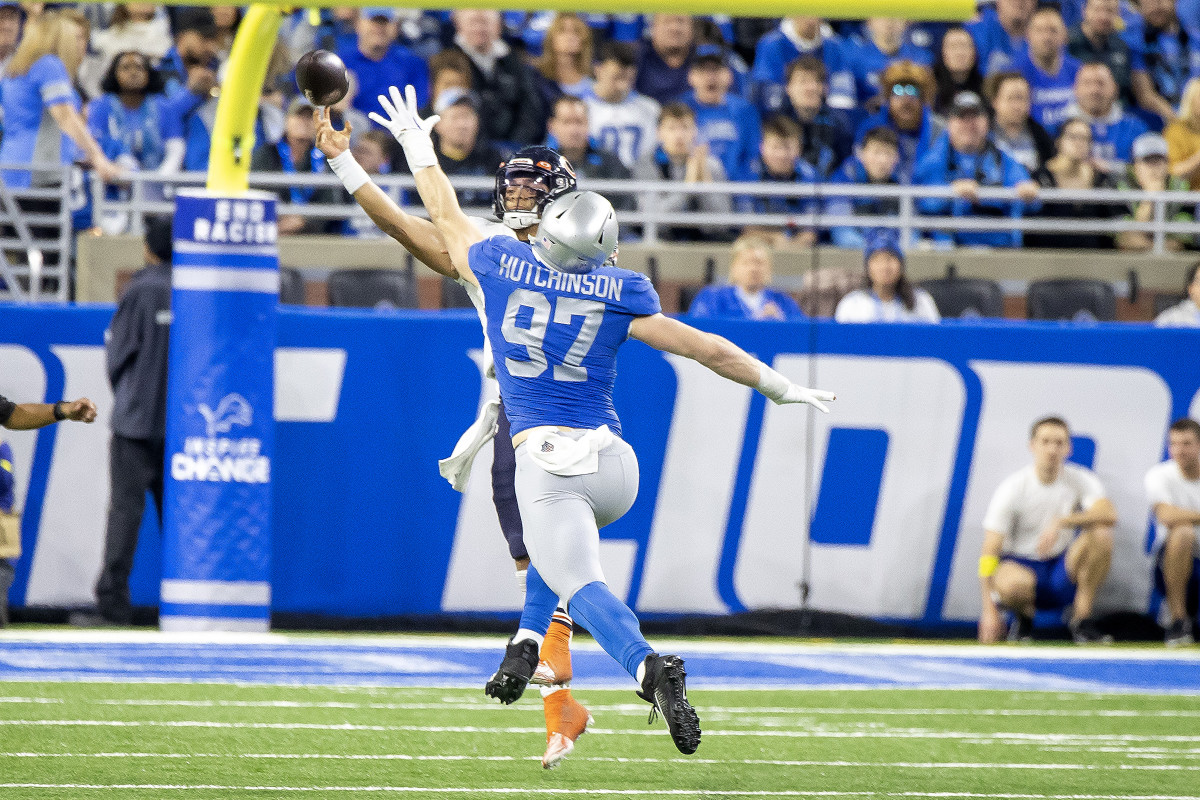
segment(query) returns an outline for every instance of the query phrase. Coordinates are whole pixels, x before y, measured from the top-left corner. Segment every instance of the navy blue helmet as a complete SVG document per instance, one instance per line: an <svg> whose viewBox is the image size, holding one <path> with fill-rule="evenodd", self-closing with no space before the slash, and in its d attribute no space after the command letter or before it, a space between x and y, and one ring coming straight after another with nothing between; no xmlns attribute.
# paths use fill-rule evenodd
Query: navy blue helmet
<svg viewBox="0 0 1200 800"><path fill-rule="evenodd" d="M575 173L569 161L562 155L548 147L537 145L523 148L506 161L501 163L497 171L494 194L494 213L509 227L516 231L538 223L545 206L553 199L576 189L577 183ZM509 210L506 206L506 195L508 186L521 185L531 187L539 195L534 207L528 210Z"/></svg>

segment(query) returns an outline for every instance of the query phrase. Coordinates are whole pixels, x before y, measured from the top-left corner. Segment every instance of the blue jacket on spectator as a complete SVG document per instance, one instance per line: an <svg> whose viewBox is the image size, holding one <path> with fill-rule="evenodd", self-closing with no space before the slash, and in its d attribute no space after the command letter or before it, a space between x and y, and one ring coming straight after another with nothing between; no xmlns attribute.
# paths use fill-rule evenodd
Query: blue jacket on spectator
<svg viewBox="0 0 1200 800"><path fill-rule="evenodd" d="M787 65L802 55L817 55L826 67L829 93L827 102L835 108L851 109L856 106L856 93L853 75L846 65L842 39L835 37L823 38L820 48L802 52L781 28L790 22L786 19L780 28L765 35L758 41L750 77L753 84L757 105L766 112L778 109L782 103Z"/></svg>
<svg viewBox="0 0 1200 800"><path fill-rule="evenodd" d="M743 180L749 171L751 162L757 154L762 137L761 126L758 115L749 102L732 93L727 93L722 103L715 106L700 104L693 91L686 94L682 100L695 111L699 140L708 143L710 153L721 161L730 180Z"/></svg>
<svg viewBox="0 0 1200 800"><path fill-rule="evenodd" d="M825 214L832 216L895 216L899 210L899 198L881 198L832 196L826 201ZM846 161L832 177L833 184L864 186L873 185L863 163L855 156ZM838 247L860 249L865 246L867 233L877 227L839 226L831 229L832 242ZM891 177L885 184L873 184L892 186L899 184L899 173L894 171Z"/></svg>
<svg viewBox="0 0 1200 800"><path fill-rule="evenodd" d="M989 6L980 10L978 21L967 23L965 26L975 42L977 53L977 60L981 73L985 76L1012 68L1019 51L1024 48L1024 41L1015 41L1004 28L994 7Z"/></svg>
<svg viewBox="0 0 1200 800"><path fill-rule="evenodd" d="M1184 29L1177 33L1162 31L1148 35L1144 25L1130 45L1135 49L1141 51L1146 69L1157 91L1174 107L1178 107L1185 85L1191 77L1200 77L1200 42Z"/></svg>
<svg viewBox="0 0 1200 800"><path fill-rule="evenodd" d="M699 317L754 320L760 318L742 296L743 292L733 284L707 286L698 293L687 311L689 315ZM768 287L763 289L761 298L763 307L773 304L787 319L805 318L804 314L793 298L783 292Z"/></svg>
<svg viewBox="0 0 1200 800"><path fill-rule="evenodd" d="M989 138L982 152L976 155L955 152L950 144L948 133L943 133L937 139L930 150L919 162L914 177L914 185L937 186L949 186L954 180L965 179L974 180L982 187L1012 187L1031 178L1026 168L996 147ZM1022 217L1024 204L1020 202L986 200L975 203L959 198L947 199L922 199L917 201L918 210L923 214L962 217ZM1021 246L1021 231L985 232L965 231L933 233L933 240L963 246L1016 247Z"/></svg>
<svg viewBox="0 0 1200 800"><path fill-rule="evenodd" d="M740 212L751 212L763 214L810 215L819 210L820 202L814 197L798 197L741 195L734 198L735 209ZM802 158L797 160L792 174L783 176L768 173L760 158L756 158L751 164L742 180L757 182L812 184L820 182L820 177L812 165Z"/></svg>
<svg viewBox="0 0 1200 800"><path fill-rule="evenodd" d="M388 88L394 85L402 88L408 84L413 85L417 95L418 107L423 108L429 104L430 78L426 62L403 45L393 44L382 59L377 62L370 59L362 53L356 42L353 46L339 50L338 55L357 79L358 89L351 106L366 114L379 111L378 96L388 96Z"/></svg>
<svg viewBox="0 0 1200 800"><path fill-rule="evenodd" d="M1134 139L1149 130L1145 122L1137 116L1124 112L1120 104L1115 102L1108 116L1100 119L1091 118L1073 105L1068 110L1067 117L1078 116L1091 121L1093 139L1092 152L1094 157L1109 162L1131 163L1132 159L1132 147Z"/></svg>
<svg viewBox="0 0 1200 800"><path fill-rule="evenodd" d="M687 59L682 66L675 68L667 64L647 41L643 43L639 50L636 68L635 90L640 93L649 97L662 104L674 101L690 90L687 78L691 59Z"/></svg>
<svg viewBox="0 0 1200 800"><path fill-rule="evenodd" d="M1014 61L1014 69L1025 77L1031 88L1031 116L1048 131L1054 130L1068 118L1067 110L1074 102L1074 81L1081 62L1069 54L1064 53L1058 74L1052 76L1045 73L1032 61L1027 48L1023 48Z"/></svg>
<svg viewBox="0 0 1200 800"><path fill-rule="evenodd" d="M924 32L910 28L906 33L900 48L895 55L890 56L882 52L869 36L853 37L846 41L844 49L844 61L854 77L856 89L856 101L860 106L878 95L880 89L879 76L893 61L908 60L926 67L931 67L933 60L933 54L929 47L918 43L914 40L915 36L922 40L929 38Z"/></svg>
<svg viewBox="0 0 1200 800"><path fill-rule="evenodd" d="M163 106L163 97L159 95L148 95L137 109L128 109L114 94L105 94L88 104L88 127L107 157L113 161L124 155L132 158L142 170L155 170L163 162L165 137Z"/></svg>
<svg viewBox="0 0 1200 800"><path fill-rule="evenodd" d="M902 183L912 183L915 167L922 155L928 153L931 145L938 132L938 126L929 107L924 110L920 129L915 133L900 130L893 122L885 106L862 122L859 126L855 138L855 145L859 145L867 132L881 126L889 128L896 132L899 138L900 159L897 168L897 173Z"/></svg>

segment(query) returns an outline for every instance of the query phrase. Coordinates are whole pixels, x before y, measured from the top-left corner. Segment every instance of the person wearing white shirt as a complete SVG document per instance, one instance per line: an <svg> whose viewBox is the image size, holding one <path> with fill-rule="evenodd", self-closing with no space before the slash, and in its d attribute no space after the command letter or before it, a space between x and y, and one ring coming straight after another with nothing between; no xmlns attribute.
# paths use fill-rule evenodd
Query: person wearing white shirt
<svg viewBox="0 0 1200 800"><path fill-rule="evenodd" d="M1200 423L1190 418L1181 418L1171 425L1168 436L1168 460L1153 467L1146 474L1144 483L1156 524L1156 534L1152 552L1156 566L1155 583L1165 596L1170 621L1166 627L1165 644L1170 647L1192 644L1194 640L1192 616L1197 613L1200 602L1200 539L1197 535L1197 528L1200 524Z"/></svg>
<svg viewBox="0 0 1200 800"><path fill-rule="evenodd" d="M835 320L841 322L940 322L940 314L931 296L925 290L911 286L904 272L904 255L897 236L891 231L874 231L868 236L865 257L868 288L852 291L841 299L835 310Z"/></svg>
<svg viewBox="0 0 1200 800"><path fill-rule="evenodd" d="M588 106L590 134L602 149L616 153L624 164L631 169L645 153L653 151L657 143L657 120L661 109L658 102L633 90L636 77L636 53L631 44L619 42L609 42L601 47L594 71L594 83L582 96Z"/></svg>
<svg viewBox="0 0 1200 800"><path fill-rule="evenodd" d="M1067 423L1059 417L1045 417L1032 425L1030 446L1034 462L1005 479L994 493L983 521L985 534L979 568L982 591L982 612L977 630L981 643L996 642L1004 632L1002 609L1015 614L1008 636L1013 642L1031 639L1035 611L1072 608L1069 624L1075 642L1081 644L1111 642L1111 637L1102 635L1092 615L1096 592L1107 576L1111 560L1116 512L1096 474L1082 467L1065 463L1071 452L1071 435Z"/></svg>
<svg viewBox="0 0 1200 800"><path fill-rule="evenodd" d="M1200 327L1200 260L1189 267L1185 284L1185 292L1187 296L1179 303L1166 309L1155 318L1154 325L1162 327Z"/></svg>

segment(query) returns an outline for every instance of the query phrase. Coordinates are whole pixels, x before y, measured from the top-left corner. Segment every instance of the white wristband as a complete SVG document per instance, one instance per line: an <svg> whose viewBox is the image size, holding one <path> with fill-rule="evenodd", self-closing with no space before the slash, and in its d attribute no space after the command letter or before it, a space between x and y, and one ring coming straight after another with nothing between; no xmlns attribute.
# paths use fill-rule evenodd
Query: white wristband
<svg viewBox="0 0 1200 800"><path fill-rule="evenodd" d="M411 173L415 175L421 169L438 165L438 161L431 138L426 131L418 129L405 130L398 139L402 146Z"/></svg>
<svg viewBox="0 0 1200 800"><path fill-rule="evenodd" d="M769 399L777 403L783 398L793 383L787 378L764 363L759 362L760 372L758 383L753 387Z"/></svg>
<svg viewBox="0 0 1200 800"><path fill-rule="evenodd" d="M333 172L342 182L346 190L353 195L365 185L371 182L371 178L356 160L351 151L348 149L337 156L328 160L328 164Z"/></svg>

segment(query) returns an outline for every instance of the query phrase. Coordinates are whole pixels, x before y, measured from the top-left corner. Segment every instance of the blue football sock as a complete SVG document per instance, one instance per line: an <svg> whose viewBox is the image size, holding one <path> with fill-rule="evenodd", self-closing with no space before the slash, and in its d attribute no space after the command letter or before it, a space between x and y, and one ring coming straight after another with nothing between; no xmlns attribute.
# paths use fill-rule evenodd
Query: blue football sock
<svg viewBox="0 0 1200 800"><path fill-rule="evenodd" d="M531 564L528 568L526 579L526 597L520 620L519 628L533 631L542 636L547 632L554 612L560 600L540 576L535 567Z"/></svg>
<svg viewBox="0 0 1200 800"><path fill-rule="evenodd" d="M605 651L623 666L630 675L636 677L637 670L646 657L654 652L642 635L637 618L631 610L614 595L606 584L596 581L586 585L576 592L569 603L569 611L597 641Z"/></svg>

